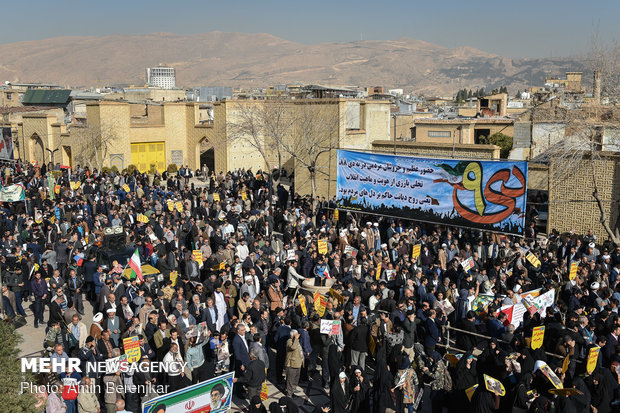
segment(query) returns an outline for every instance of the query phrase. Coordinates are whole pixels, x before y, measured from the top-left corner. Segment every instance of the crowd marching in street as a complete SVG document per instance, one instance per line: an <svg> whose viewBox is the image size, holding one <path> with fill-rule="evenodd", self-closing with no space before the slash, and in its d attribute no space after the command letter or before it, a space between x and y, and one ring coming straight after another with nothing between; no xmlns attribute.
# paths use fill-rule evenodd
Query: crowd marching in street
<svg viewBox="0 0 620 413"><path fill-rule="evenodd" d="M4 203L0 213L3 313L14 321L33 311L24 321L46 331L43 347L52 358L78 357L83 363L106 360L124 354L123 339L138 336L140 344L140 364L174 360L187 363L187 368L161 373L80 373L68 370L38 378L43 382L117 383L122 384L162 384L168 393L234 370L234 394L252 412L298 412L306 397L299 385L309 385L329 395L329 403L312 407L317 412L352 413L377 412L620 412L620 323L617 309L620 301L620 247L604 234L536 233L535 214L529 214L526 238L430 224L338 210L336 199L311 199L260 171L204 172L205 181L198 185L185 167L180 174L102 173L84 168L50 170L49 166L10 164L0 170L3 186L23 184L26 201ZM57 393L39 394L39 412L140 412L142 403L159 395L155 387L150 391L77 391L61 385ZM137 252L130 256L101 262L110 226L123 236L123 247ZM265 407L261 396L266 380L277 386L285 396ZM87 326L81 319L92 306L93 322Z"/></svg>

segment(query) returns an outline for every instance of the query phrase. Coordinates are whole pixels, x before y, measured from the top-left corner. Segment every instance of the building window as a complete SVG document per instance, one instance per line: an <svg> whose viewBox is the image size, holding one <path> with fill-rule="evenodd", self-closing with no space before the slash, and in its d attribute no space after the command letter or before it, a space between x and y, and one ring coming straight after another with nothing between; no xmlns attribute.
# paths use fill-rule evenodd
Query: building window
<svg viewBox="0 0 620 413"><path fill-rule="evenodd" d="M10 100L8 101L12 100L12 93L7 93L6 96L7 100Z"/></svg>
<svg viewBox="0 0 620 413"><path fill-rule="evenodd" d="M449 131L435 131L429 130L427 134L429 138L447 138L451 137L451 132Z"/></svg>

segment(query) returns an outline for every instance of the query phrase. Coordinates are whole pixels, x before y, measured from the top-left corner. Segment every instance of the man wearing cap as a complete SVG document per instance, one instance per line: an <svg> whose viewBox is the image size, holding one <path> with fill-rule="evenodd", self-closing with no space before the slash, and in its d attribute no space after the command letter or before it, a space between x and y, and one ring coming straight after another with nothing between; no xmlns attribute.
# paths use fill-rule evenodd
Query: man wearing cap
<svg viewBox="0 0 620 413"><path fill-rule="evenodd" d="M591 306L595 307L600 311L602 308L604 303L598 292L599 292L600 284L597 282L593 282L590 286L591 291L589 295L589 301Z"/></svg>
<svg viewBox="0 0 620 413"><path fill-rule="evenodd" d="M107 316L103 323L103 328L110 330L110 338L116 348L120 345L119 341L121 332L125 330L125 322L121 318L116 315L116 307L110 308L106 310Z"/></svg>

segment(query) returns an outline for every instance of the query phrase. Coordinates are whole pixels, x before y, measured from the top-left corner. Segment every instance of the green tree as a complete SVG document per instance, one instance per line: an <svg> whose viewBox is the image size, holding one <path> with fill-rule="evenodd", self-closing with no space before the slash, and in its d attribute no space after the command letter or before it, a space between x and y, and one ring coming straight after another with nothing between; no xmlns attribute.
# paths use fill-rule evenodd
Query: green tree
<svg viewBox="0 0 620 413"><path fill-rule="evenodd" d="M479 142L482 144L492 144L496 145L500 147L500 157L504 159L508 157L513 145L513 138L507 135L498 132L488 137L484 136L479 136Z"/></svg>
<svg viewBox="0 0 620 413"><path fill-rule="evenodd" d="M35 411L35 407L36 400L32 393L26 391L20 394L21 382L33 382L31 375L24 375L21 371L21 363L18 357L19 351L19 345L22 339L11 324L2 321L0 324L0 357L0 371L2 371L2 380L0 380L0 404L2 411L14 413L27 413Z"/></svg>

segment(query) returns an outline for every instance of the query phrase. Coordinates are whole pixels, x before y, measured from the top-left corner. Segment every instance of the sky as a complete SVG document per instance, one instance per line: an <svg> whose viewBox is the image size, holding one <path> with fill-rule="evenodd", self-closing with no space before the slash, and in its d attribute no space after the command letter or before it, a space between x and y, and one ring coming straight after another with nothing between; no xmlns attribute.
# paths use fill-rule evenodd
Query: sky
<svg viewBox="0 0 620 413"><path fill-rule="evenodd" d="M589 2L569 0L513 0L509 1L453 0L394 0L390 1L348 0L279 1L273 0L165 0L30 0L6 2L0 12L0 43L6 43L71 35L100 36L114 34L140 34L158 32L189 34L219 31L254 33L268 33L293 41L306 44L368 40L384 40L408 37L449 47L468 46L509 57L550 57L579 55L587 51L595 30L603 40L620 39L620 26L615 22L620 14L620 0L596 0Z"/></svg>

